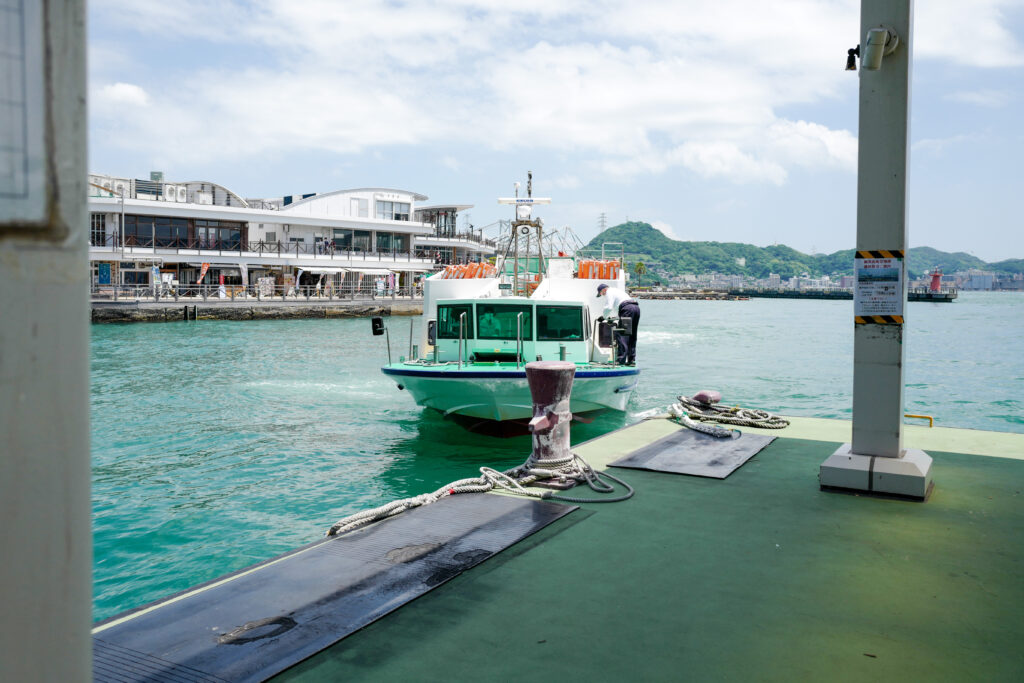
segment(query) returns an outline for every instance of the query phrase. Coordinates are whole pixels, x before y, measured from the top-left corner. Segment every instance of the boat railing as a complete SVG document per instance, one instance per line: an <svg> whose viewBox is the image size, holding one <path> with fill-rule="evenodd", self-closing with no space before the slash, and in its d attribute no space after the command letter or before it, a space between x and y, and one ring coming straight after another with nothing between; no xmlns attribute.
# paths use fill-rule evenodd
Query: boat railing
<svg viewBox="0 0 1024 683"><path fill-rule="evenodd" d="M463 361L464 335L464 326L466 314L467 313L463 312L459 314L459 334L458 357L458 366L461 371Z"/></svg>
<svg viewBox="0 0 1024 683"><path fill-rule="evenodd" d="M522 321L523 313L519 312L517 315L517 338L516 361L516 368L518 369L521 365L523 349L522 332Z"/></svg>
<svg viewBox="0 0 1024 683"><path fill-rule="evenodd" d="M623 242L606 242L601 245L600 249L593 247L585 249L576 249L575 254L577 260L586 259L603 260L613 260L618 261L621 267L625 263L624 258L625 254Z"/></svg>
<svg viewBox="0 0 1024 683"><path fill-rule="evenodd" d="M928 286L922 286L918 287L914 287L910 289L910 293L921 294L937 293L944 294L956 294L958 289L954 286L942 286L937 290L933 290Z"/></svg>

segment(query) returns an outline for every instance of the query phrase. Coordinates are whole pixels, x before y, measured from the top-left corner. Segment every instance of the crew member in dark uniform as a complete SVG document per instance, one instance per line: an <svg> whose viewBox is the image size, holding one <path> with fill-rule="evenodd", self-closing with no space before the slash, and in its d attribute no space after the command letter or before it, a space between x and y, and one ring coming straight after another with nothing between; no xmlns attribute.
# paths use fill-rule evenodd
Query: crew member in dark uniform
<svg viewBox="0 0 1024 683"><path fill-rule="evenodd" d="M630 318L632 322L632 330L629 336L616 330L615 334L617 347L617 360L620 364L629 365L635 365L637 335L640 316L640 309L637 301L629 297L627 293L603 283L597 287L597 297L606 296L606 302L603 314L599 321L611 315L612 311L616 311L619 318Z"/></svg>

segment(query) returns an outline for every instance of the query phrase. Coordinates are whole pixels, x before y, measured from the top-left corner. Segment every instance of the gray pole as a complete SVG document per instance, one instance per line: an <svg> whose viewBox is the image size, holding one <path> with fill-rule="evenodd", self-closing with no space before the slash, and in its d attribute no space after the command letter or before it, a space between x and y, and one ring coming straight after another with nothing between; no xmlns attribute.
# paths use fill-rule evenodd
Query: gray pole
<svg viewBox="0 0 1024 683"><path fill-rule="evenodd" d="M5 4L5 20L24 28L26 41L2 48L23 60L26 91L15 85L18 79L0 79L0 100L23 102L28 117L39 126L0 132L0 139L21 142L31 174L21 205L6 199L0 203L0 318L0 415L4 416L0 462L0 504L2 508L0 586L5 601L0 616L0 681L91 681L91 535L89 419L89 323L88 264L89 224L87 195L85 6L83 0L51 0Z"/></svg>
<svg viewBox="0 0 1024 683"><path fill-rule="evenodd" d="M861 0L860 55L859 154L857 196L857 256L899 256L900 282L886 315L855 315L852 444L845 444L820 467L821 486L879 492L925 498L931 482L931 458L921 451L903 449L904 329L906 286L905 254L907 243L907 178L911 59L912 51L912 0ZM871 69L870 43L886 36L878 29L888 29L899 37L897 47L881 59L880 68ZM854 307L862 307L860 279Z"/></svg>

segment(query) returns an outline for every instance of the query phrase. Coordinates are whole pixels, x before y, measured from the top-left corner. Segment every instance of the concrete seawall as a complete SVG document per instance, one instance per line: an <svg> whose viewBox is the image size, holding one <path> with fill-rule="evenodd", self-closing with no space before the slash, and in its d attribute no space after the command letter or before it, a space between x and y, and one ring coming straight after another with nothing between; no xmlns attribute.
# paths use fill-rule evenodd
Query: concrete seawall
<svg viewBox="0 0 1024 683"><path fill-rule="evenodd" d="M96 323L157 322L173 322L187 320L237 320L299 319L415 315L422 314L422 301L387 302L273 303L222 303L208 302L163 304L145 303L118 304L94 303L91 312L91 322Z"/></svg>

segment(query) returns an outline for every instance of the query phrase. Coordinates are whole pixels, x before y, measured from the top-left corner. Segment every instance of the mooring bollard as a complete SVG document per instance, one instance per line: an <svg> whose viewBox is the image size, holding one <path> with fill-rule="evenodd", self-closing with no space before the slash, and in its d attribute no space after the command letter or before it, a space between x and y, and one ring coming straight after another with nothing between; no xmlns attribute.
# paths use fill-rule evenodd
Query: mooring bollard
<svg viewBox="0 0 1024 683"><path fill-rule="evenodd" d="M576 367L574 363L562 361L538 361L529 363L525 367L533 404L533 417L529 424L529 428L533 436L533 459L537 461L552 460L565 460L570 458L570 427L572 419L570 408L570 396Z"/></svg>

